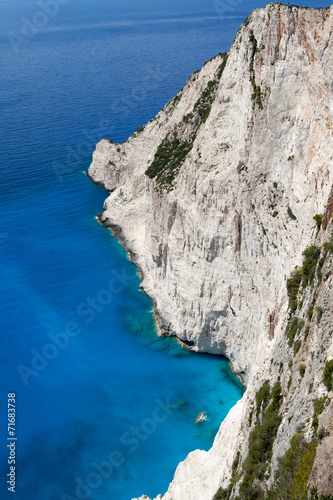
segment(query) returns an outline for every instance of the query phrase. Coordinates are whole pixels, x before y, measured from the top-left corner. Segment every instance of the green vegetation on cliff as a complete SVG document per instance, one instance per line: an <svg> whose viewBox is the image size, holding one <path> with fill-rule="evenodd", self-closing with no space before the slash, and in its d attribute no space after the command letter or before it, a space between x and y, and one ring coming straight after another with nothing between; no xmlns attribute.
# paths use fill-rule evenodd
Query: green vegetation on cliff
<svg viewBox="0 0 333 500"><path fill-rule="evenodd" d="M283 399L281 386L278 380L270 390L270 385L267 380L258 391L256 397L256 419L256 424L250 434L248 454L244 462L240 471L237 471L239 459L234 465L231 483L227 489L220 488L215 497L215 500L230 499L235 482L242 477L242 481L240 485L240 499L252 500L265 498L265 494L260 483L265 478L268 471L269 463L272 456L272 451L275 438L282 419L279 412Z"/></svg>
<svg viewBox="0 0 333 500"><path fill-rule="evenodd" d="M261 487L260 483L265 477L272 454L273 444L282 419L279 412L283 399L281 386L278 380L274 385L271 391L270 396L265 398L266 404L271 403L266 408L262 409L262 418L259 417L255 426L250 435L249 444L249 451L243 465L244 476L240 488L241 497L251 500L264 498L264 492ZM266 395L266 388L264 392ZM266 381L263 385L267 384ZM259 392L264 388L262 387Z"/></svg>
<svg viewBox="0 0 333 500"><path fill-rule="evenodd" d="M257 41L254 35L253 29L252 31L251 29L250 36L250 41L252 45L252 51L250 65L250 81L252 85L253 89L252 98L253 102L258 105L259 109L262 110L263 108L261 86L256 84L255 72L254 65L255 54L257 53L258 49Z"/></svg>
<svg viewBox="0 0 333 500"><path fill-rule="evenodd" d="M284 498L291 500L305 500L308 498L307 485L312 468L316 453L318 442L315 440L308 442L304 439L304 434L298 431L291 440L290 446L284 455L278 459L279 465L275 474L275 478L273 486L269 491L266 498L270 500L277 500Z"/></svg>
<svg viewBox="0 0 333 500"><path fill-rule="evenodd" d="M328 391L332 391L333 389L333 360L331 360L326 362L323 374L323 381Z"/></svg>
<svg viewBox="0 0 333 500"><path fill-rule="evenodd" d="M192 148L194 139L193 137L188 141L181 141L178 137L177 131L175 131L171 139L168 135L159 146L155 154L154 161L146 171L146 175L150 178L156 177L156 180L159 187L171 186L172 182L177 174L183 161Z"/></svg>
<svg viewBox="0 0 333 500"><path fill-rule="evenodd" d="M192 112L184 116L181 122L176 125L173 131L165 137L158 147L151 165L147 169L145 173L150 179L155 179L157 189L170 191L173 187L173 182L177 175L186 157L191 150L199 128L201 124L205 123L210 113L213 102L215 98L219 82L227 62L228 54L219 54L222 58L222 62L216 72L214 80L210 80L194 105Z"/></svg>

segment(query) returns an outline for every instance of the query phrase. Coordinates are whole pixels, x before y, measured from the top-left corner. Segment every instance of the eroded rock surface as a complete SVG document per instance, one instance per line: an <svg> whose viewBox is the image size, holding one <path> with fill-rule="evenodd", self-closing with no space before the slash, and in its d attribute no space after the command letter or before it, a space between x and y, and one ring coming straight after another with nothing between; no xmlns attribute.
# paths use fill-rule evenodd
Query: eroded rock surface
<svg viewBox="0 0 333 500"><path fill-rule="evenodd" d="M236 455L238 475L228 496L242 498L242 468L248 452L250 431L257 422L251 420L257 392L265 380L280 383L282 391L281 422L275 437L268 472L259 482L264 491L273 486L274 474L294 435L299 431L307 442L318 439L312 424L314 399L332 396L322 381L325 362L333 358L332 259L330 250L326 253L320 274L315 274L311 284L302 285L296 310L291 312L286 283L296 266L302 266L304 249L315 244L324 257L324 242L329 244L331 236L333 169L332 119L333 115L333 8L317 10L269 4L265 9L255 10L240 29L228 54L219 54L191 76L184 89L151 121L121 146L104 139L97 145L88 176L110 191L100 220L113 229L143 273L142 287L154 301L158 320L165 333L176 336L191 350L226 355L247 386L244 396L224 420L210 452L195 451L178 467L173 481L163 500L212 500L220 487L228 488ZM318 443L310 482L326 493L332 490L332 402L328 399L318 421L326 433ZM303 324L290 345L287 325L296 315ZM312 217L318 214L325 216L319 228ZM311 306L314 311L312 317L307 313Z"/></svg>

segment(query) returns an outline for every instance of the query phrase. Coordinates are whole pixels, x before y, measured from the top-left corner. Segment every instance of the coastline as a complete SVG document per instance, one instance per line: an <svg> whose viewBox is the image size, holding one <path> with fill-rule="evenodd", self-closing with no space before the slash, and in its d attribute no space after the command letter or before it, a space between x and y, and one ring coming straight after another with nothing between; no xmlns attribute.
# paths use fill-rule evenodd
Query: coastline
<svg viewBox="0 0 333 500"><path fill-rule="evenodd" d="M139 290L147 296L152 301L153 305L152 313L154 317L157 335L158 338L165 337L173 337L184 350L199 354L208 354L214 356L219 356L223 357L229 361L229 366L232 373L239 381L246 391L247 387L246 381L242 378L241 373L237 373L234 368L232 361L224 354L215 354L203 351L200 351L192 348L193 344L190 342L186 342L178 337L175 333L171 333L166 325L163 324L163 319L157 310L157 306L155 301L145 290L144 288L140 283ZM136 266L141 283L144 278L144 274L137 261L135 253L130 250L126 244L126 239L122 234L122 230L119 225L111 223L109 218L105 217L103 219L104 211L98 213L95 217L101 225L107 228L111 231L113 237L115 237L126 253L128 259L132 264ZM87 174L90 180L90 181L101 187L107 191L102 183L97 183Z"/></svg>
<svg viewBox="0 0 333 500"><path fill-rule="evenodd" d="M156 298L153 313L161 335L174 336L185 350L223 355L230 360L230 369L247 391L223 422L208 455L197 450L179 465L164 500L187 498L195 500L218 498L238 498L240 493L256 494L259 482L262 496L272 488L279 461L287 452L293 438L301 431L306 447L317 439L317 428L312 423L314 398L328 397L322 380L324 367L333 354L330 336L332 293L328 280L322 281L329 273L332 264L330 236L324 232L326 221L318 223L327 211L332 190L331 145L327 140L332 131L332 120L320 110L330 110L330 95L317 93L318 79L330 89L332 51L325 50L332 42L333 11L269 4L265 8L255 10L242 25L225 60L213 59L189 79L184 88L139 135L118 146L102 141L96 146L90 170L93 177L114 190L105 203L100 222L110 227L134 264L139 261L144 288ZM264 478L248 471L253 436L266 432L266 410L257 404L266 386L268 394L278 396L275 427L271 429L269 454L258 458L252 470L270 467L271 473ZM316 485L325 492L318 474L332 444L327 437L318 444L317 459L314 455L302 488ZM290 281L297 269L304 287L298 287L291 311ZM307 260L313 256L313 287L308 288ZM333 408L328 406L319 422L325 429ZM301 89L292 76L297 73L303 83ZM279 36L281 23L286 36ZM313 59L312 66L303 64ZM304 26L308 34L304 40ZM257 418L252 418L255 407Z"/></svg>

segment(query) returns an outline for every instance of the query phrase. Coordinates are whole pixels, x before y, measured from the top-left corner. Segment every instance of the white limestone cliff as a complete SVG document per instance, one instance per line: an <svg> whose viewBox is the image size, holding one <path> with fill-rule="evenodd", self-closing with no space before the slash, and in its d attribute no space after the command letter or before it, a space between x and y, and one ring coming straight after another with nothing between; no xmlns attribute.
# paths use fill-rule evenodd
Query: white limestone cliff
<svg viewBox="0 0 333 500"><path fill-rule="evenodd" d="M250 430L249 417L257 390L266 379L275 380L280 376L284 399L282 408L283 418L273 447L272 468L278 467L277 457L283 454L300 424L308 425L305 435L310 439L311 430L306 421L312 415L312 399L326 394L322 380L323 362L333 357L331 291L331 277L317 287L322 291L317 303L325 298L324 311L325 328L313 322L309 324L310 331L294 361L293 381L289 387L291 352L285 334L289 314L286 282L295 267L302 265L302 251L315 242L319 246L330 237L329 226L333 213L329 198L333 183L333 153L332 130L333 108L333 8L316 10L270 4L266 8L255 10L241 27L227 56L220 54L191 76L184 88L155 118L122 145L104 139L97 146L88 173L92 180L110 191L100 218L103 223L111 227L142 272L142 287L153 300L159 323L165 334L177 336L190 350L223 354L231 360L233 368L247 386L247 391L222 424L210 452L195 451L178 467L173 481L162 500L212 500L220 486L227 487L232 474L232 466L238 449L241 464L246 457ZM167 183L157 175L149 179L145 172L155 166L161 143L171 148L175 138L186 151L183 161L178 163ZM317 456L329 456L332 438L318 446ZM301 362L312 367L300 381L296 373ZM325 218L318 236L314 215L325 213ZM324 480L315 461L313 472L313 483ZM321 418L333 410L331 404ZM315 361L310 360L311 352L316 352ZM303 301L311 301L309 291ZM238 492L237 483L231 495ZM265 481L270 485L273 475Z"/></svg>

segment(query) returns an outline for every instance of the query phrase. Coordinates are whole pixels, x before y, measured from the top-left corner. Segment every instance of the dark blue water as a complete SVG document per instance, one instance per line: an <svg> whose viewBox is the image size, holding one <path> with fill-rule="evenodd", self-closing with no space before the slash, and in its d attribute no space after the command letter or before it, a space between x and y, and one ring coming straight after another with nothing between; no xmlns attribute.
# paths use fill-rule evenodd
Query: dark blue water
<svg viewBox="0 0 333 500"><path fill-rule="evenodd" d="M95 143L103 137L110 137L115 141L125 140L135 129L152 118L183 85L190 74L216 53L227 50L240 24L254 5L239 3L222 12L221 6L198 1L189 7L185 1L176 8L172 3L143 2L140 9L137 3L69 2L58 5L47 18L35 2L0 1L0 132L0 209L0 287L1 291L0 384L0 497L22 500L111 499L126 500L144 493L153 496L166 490L178 463L194 448L209 449L220 423L230 408L242 395L243 389L231 374L226 359L185 353L173 339L157 339L150 300L140 292L136 270L110 232L96 222L95 216L101 209L106 194L103 190L91 184L84 173L90 162ZM8 456L7 393L16 393L16 494L7 491ZM193 423L199 411L206 411L210 419L199 427Z"/></svg>

